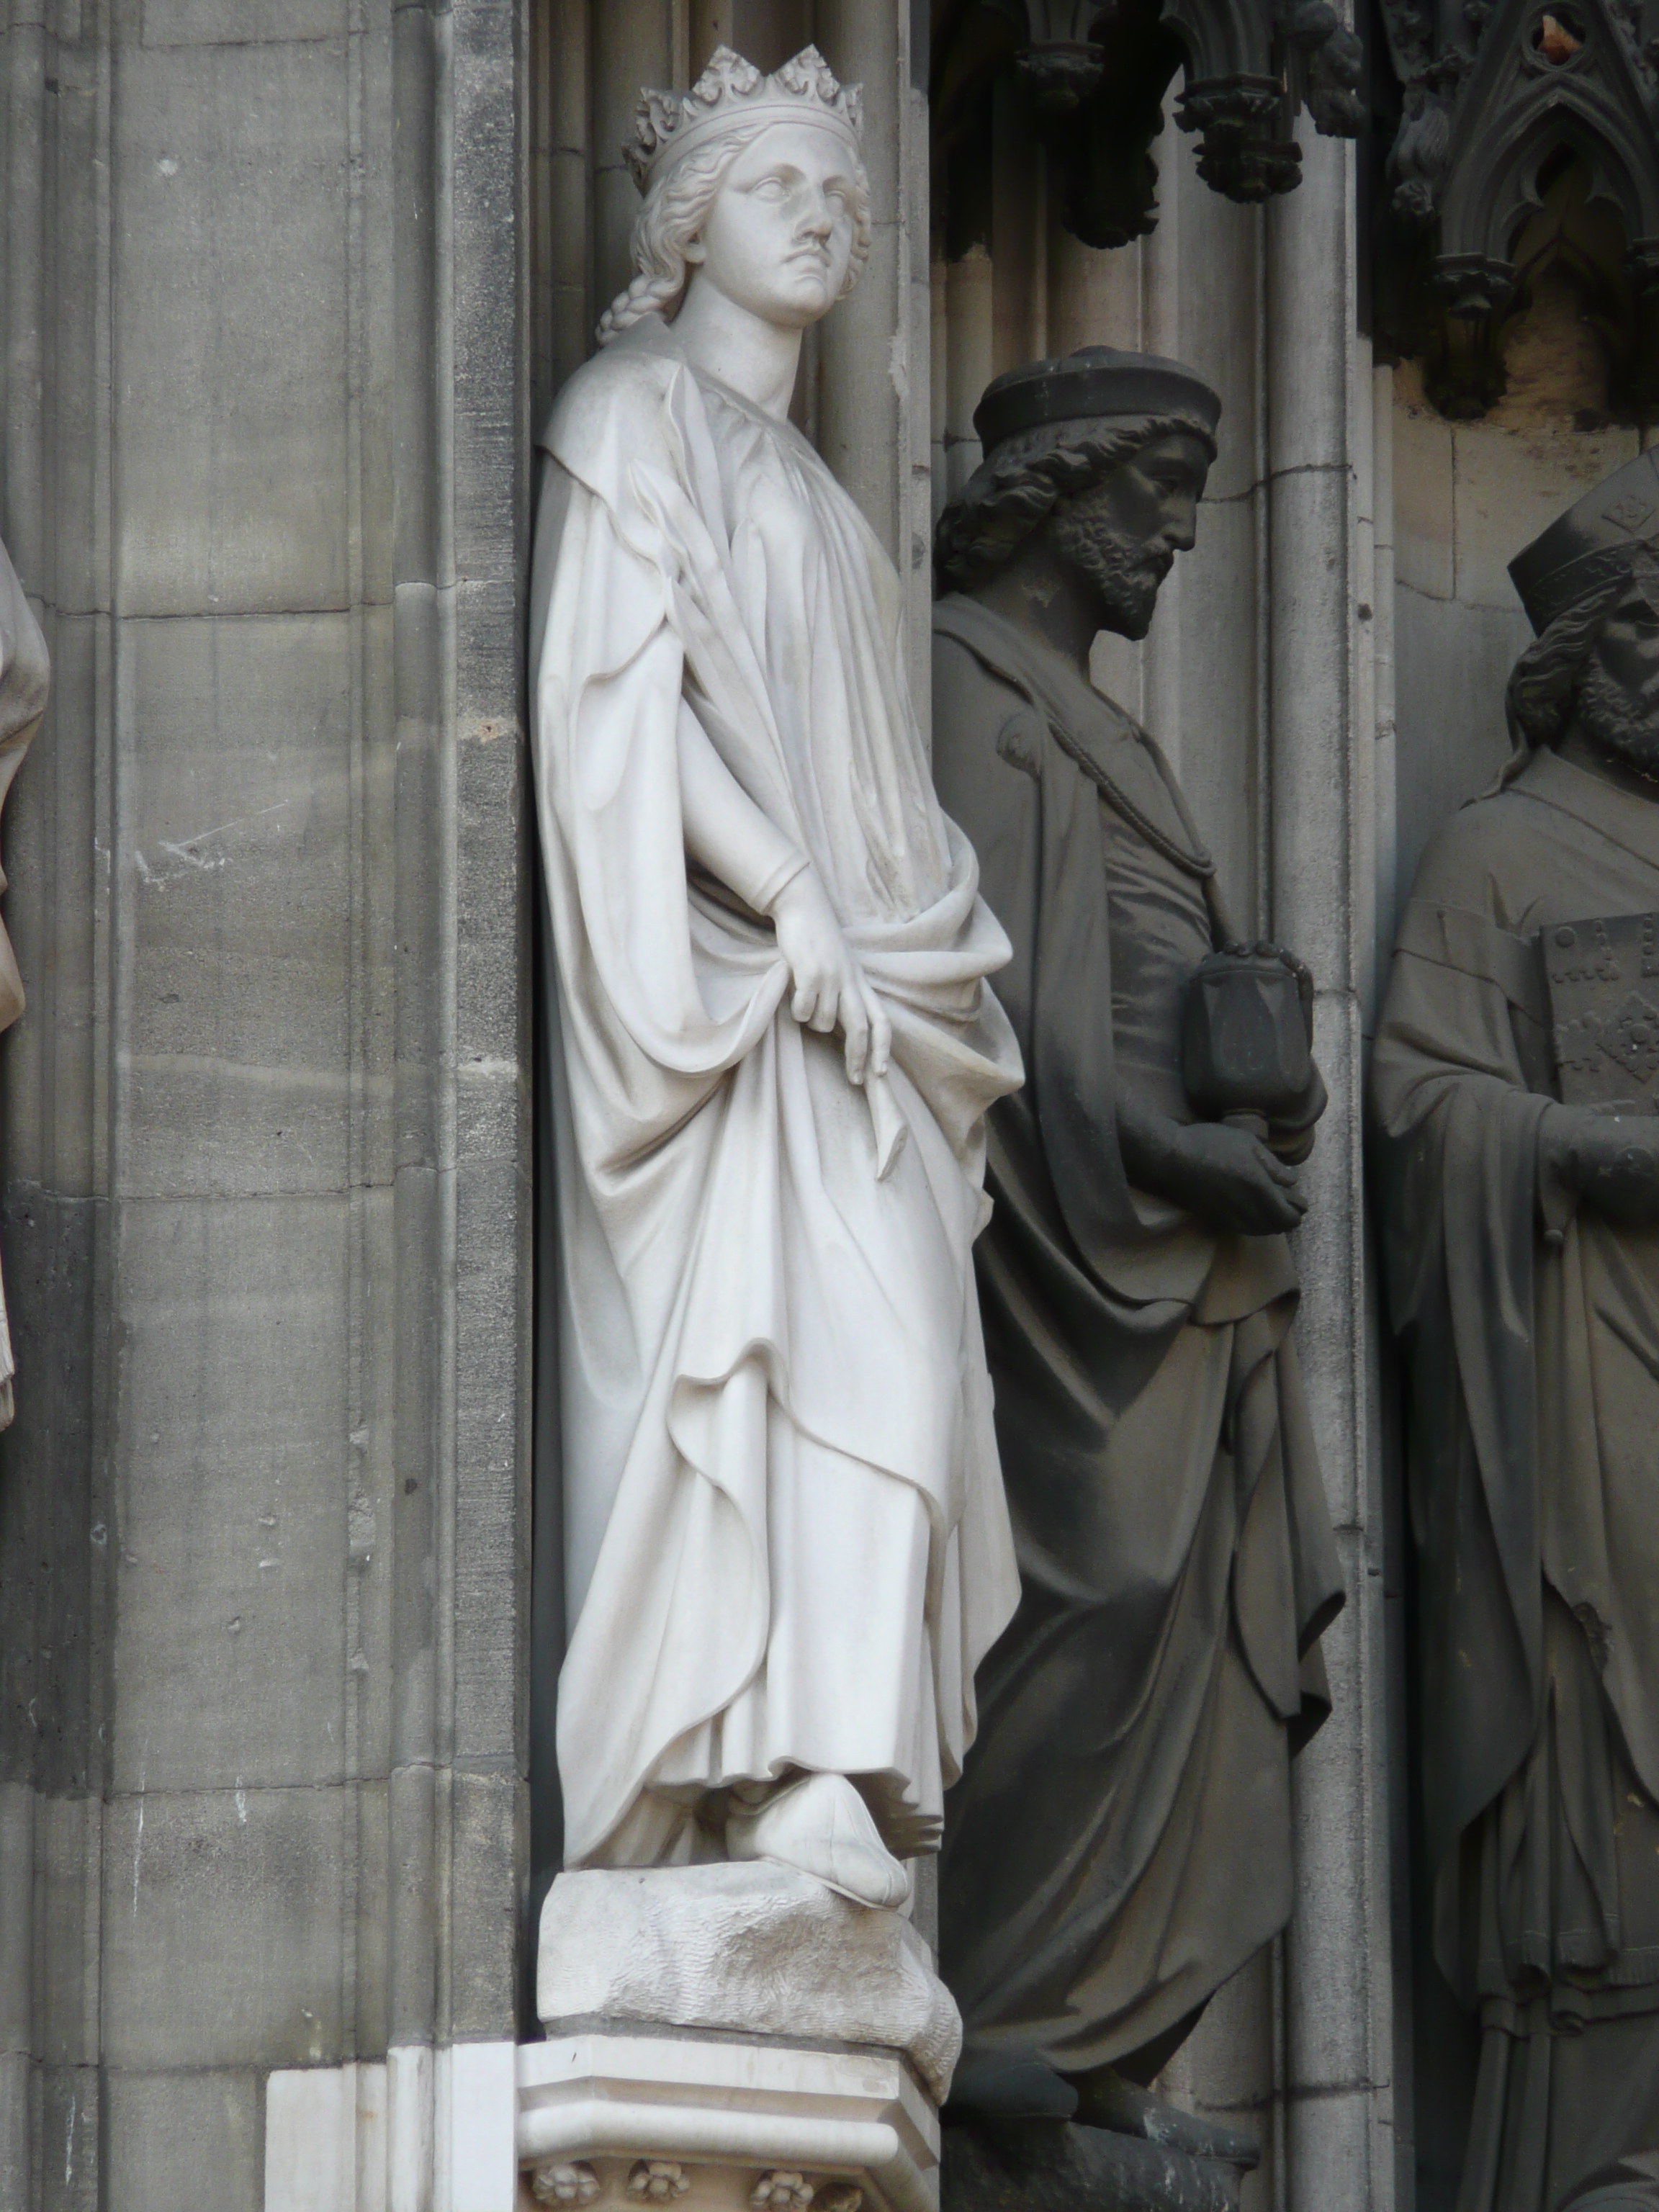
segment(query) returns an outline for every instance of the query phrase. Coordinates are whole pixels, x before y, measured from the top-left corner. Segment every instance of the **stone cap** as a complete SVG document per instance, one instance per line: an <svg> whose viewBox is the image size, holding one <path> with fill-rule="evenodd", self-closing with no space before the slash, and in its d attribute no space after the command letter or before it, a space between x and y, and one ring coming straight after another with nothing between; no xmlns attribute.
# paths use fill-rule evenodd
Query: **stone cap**
<svg viewBox="0 0 1659 2212"><path fill-rule="evenodd" d="M587 1869L559 1875L546 1897L540 1918L537 1990L538 2012L549 2035L598 2021L649 2024L659 2028L752 2035L801 2044L891 2049L906 2056L936 2101L943 2103L961 2045L961 2018L915 1927L897 1913L857 1905L805 1874L763 1861L639 1869Z"/></svg>
<svg viewBox="0 0 1659 2212"><path fill-rule="evenodd" d="M1012 437L1054 422L1151 416L1182 421L1212 451L1222 404L1218 395L1191 368L1168 357L1090 345L1068 355L1023 364L1000 375L986 389L972 418L985 455Z"/></svg>

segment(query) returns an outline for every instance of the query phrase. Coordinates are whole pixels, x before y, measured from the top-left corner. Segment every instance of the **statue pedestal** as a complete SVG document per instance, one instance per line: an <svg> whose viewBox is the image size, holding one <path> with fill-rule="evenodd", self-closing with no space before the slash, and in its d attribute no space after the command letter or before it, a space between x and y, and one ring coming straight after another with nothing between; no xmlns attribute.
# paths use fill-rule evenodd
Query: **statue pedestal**
<svg viewBox="0 0 1659 2212"><path fill-rule="evenodd" d="M543 1908L537 2000L547 2040L519 2050L518 2158L533 2202L575 2207L680 2208L688 2212L937 2212L939 2148L938 2113L959 2047L959 2019L919 1936L902 1916L852 1905L809 1877L765 1863L641 1870L592 1870L558 1877Z"/></svg>

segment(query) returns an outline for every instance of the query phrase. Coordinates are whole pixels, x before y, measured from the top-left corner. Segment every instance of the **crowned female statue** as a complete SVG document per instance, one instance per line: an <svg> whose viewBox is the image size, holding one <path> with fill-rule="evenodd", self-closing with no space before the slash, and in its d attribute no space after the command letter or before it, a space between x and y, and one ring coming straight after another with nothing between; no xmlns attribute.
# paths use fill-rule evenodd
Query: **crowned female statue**
<svg viewBox="0 0 1659 2212"><path fill-rule="evenodd" d="M978 896L975 854L939 810L905 682L900 580L860 511L787 418L803 332L855 283L872 236L857 98L810 47L769 77L722 47L690 94L644 94L628 160L645 196L634 240L639 273L600 324L601 352L568 382L547 430L532 601L535 767L553 941L567 1599L574 1627L559 1686L558 1748L569 1867L768 1857L810 1872L865 1904L896 1905L908 1890L902 1858L931 1849L974 1724L973 1674L1018 1598L973 1283L987 1108L1021 1079L1012 1031L983 979L1009 957L1007 939Z"/></svg>

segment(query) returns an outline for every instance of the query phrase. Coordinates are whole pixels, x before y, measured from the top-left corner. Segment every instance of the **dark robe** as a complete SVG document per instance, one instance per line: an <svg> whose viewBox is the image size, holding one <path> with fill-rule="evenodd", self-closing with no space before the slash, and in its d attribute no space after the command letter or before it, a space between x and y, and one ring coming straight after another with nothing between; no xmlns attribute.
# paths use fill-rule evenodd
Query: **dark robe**
<svg viewBox="0 0 1659 2212"><path fill-rule="evenodd" d="M999 1438L1021 1569L1022 1607L979 1672L980 1731L961 1783L948 1795L940 1903L941 1968L963 2012L970 2056L1035 2048L1060 2071L1079 2073L1145 2049L1188 2017L1288 1918L1291 1897L1289 1756L1329 1705L1316 1640L1343 1595L1324 1496L1289 1334L1297 1285L1284 1238L1224 1236L1130 1184L1116 1138L1120 1082L1182 1122L1196 1118L1179 1081L1181 986L1223 933L1209 864L1163 757L1131 721L1012 627L972 600L951 597L935 610L934 772L942 802L979 853L982 891L1015 947L998 984L1027 1066L1026 1087L992 1109L987 1182L995 1212L975 1249Z"/></svg>
<svg viewBox="0 0 1659 2212"><path fill-rule="evenodd" d="M1608 2160L1659 2148L1659 1227L1620 1227L1552 1188L1540 1161L1539 1127L1556 1091L1537 931L1553 923L1659 909L1659 807L1542 752L1504 789L1461 811L1425 854L1401 930L1373 1065L1389 1291L1411 1376L1410 1497L1420 1562L1425 1803L1438 1962L1484 2033L1460 2212L1546 2212Z"/></svg>

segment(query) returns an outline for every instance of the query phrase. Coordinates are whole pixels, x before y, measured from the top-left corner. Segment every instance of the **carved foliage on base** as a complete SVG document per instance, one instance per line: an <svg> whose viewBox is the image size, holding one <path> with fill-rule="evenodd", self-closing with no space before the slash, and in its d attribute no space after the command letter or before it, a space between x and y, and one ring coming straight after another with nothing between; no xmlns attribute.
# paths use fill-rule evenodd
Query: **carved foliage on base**
<svg viewBox="0 0 1659 2212"><path fill-rule="evenodd" d="M690 2193L694 2168L671 2156L635 2159L627 2171L625 2179L613 2172L609 2186L591 2161L547 2157L528 2169L531 2193L538 2205L583 2209L604 2200L620 2208L674 2205ZM805 2170L769 2167L760 2172L746 2195L750 2212L861 2212L866 2193L859 2185L843 2178L815 2176Z"/></svg>

